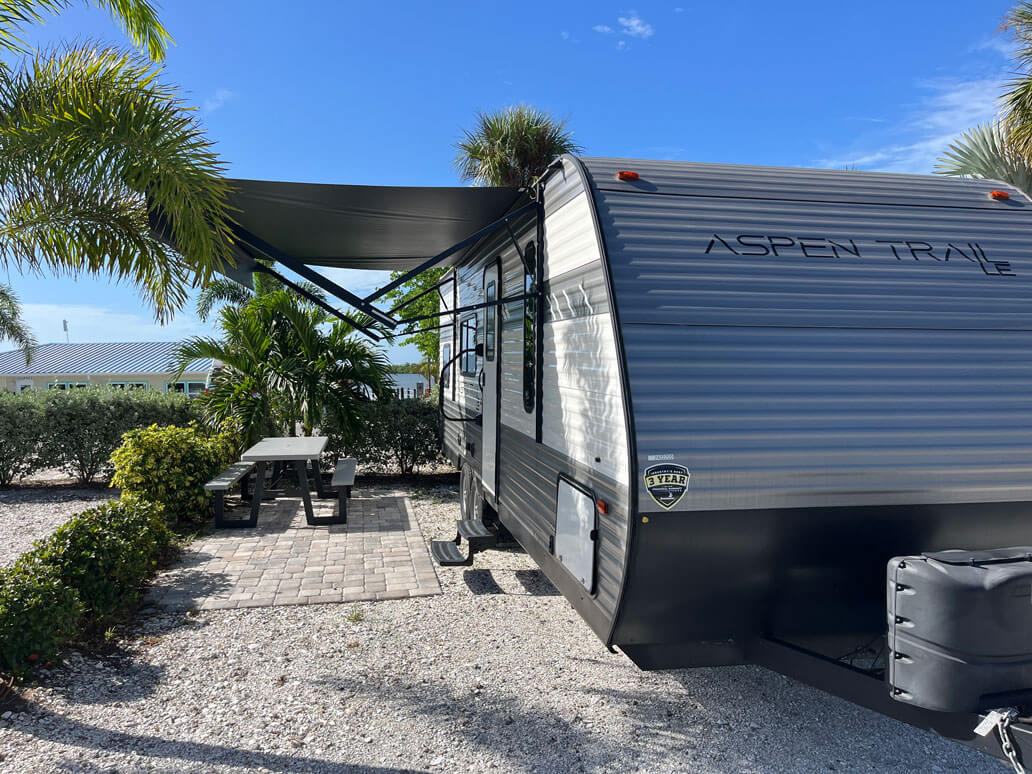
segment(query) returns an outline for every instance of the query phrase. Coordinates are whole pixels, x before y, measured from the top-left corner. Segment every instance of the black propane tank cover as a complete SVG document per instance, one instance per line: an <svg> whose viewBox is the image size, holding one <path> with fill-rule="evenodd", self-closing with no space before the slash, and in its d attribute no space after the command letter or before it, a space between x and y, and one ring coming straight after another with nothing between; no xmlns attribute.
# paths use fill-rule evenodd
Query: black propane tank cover
<svg viewBox="0 0 1032 774"><path fill-rule="evenodd" d="M976 551L955 550L892 558L888 564L888 681L890 693L897 700L935 711L975 713L1003 706L1032 706L1032 546Z"/></svg>

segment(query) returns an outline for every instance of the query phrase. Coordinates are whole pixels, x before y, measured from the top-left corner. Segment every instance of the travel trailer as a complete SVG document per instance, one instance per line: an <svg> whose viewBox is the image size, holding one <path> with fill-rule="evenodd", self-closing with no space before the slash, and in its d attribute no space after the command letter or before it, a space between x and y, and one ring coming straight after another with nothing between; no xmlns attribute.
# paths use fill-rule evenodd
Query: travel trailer
<svg viewBox="0 0 1032 774"><path fill-rule="evenodd" d="M320 285L364 316L353 320L376 339L398 329L401 307L380 309L383 294L426 268L448 268L437 286L444 452L461 471L462 517L455 539L433 543L433 555L443 565L464 565L502 538L518 541L603 642L645 669L759 663L909 722L1000 754L1002 746L1027 747L1032 690L1032 200L1006 184L990 181L844 171L785 169L564 156L529 190L480 188L418 189L236 181L238 272L277 271L254 260L272 260ZM376 293L360 298L311 267L410 269Z"/></svg>

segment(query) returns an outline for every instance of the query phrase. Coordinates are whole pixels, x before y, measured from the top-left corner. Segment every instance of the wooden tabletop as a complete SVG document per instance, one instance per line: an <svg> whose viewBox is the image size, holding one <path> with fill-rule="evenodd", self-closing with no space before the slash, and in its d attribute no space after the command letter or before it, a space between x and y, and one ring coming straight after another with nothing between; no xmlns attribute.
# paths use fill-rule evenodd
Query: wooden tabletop
<svg viewBox="0 0 1032 774"><path fill-rule="evenodd" d="M316 437L267 437L245 451L241 456L241 461L259 462L309 460L318 458L327 444L328 438L324 436Z"/></svg>

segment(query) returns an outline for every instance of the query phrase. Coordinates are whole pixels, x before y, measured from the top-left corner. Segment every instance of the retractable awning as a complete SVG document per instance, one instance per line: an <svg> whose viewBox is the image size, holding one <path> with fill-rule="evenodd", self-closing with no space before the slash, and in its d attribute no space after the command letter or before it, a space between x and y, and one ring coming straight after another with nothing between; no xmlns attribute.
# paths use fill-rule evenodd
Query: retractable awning
<svg viewBox="0 0 1032 774"><path fill-rule="evenodd" d="M415 267L501 218L522 196L515 188L457 187L400 187L337 185L233 179L230 205L238 211L233 215L242 228L283 253L304 264L340 268L389 270L407 270Z"/></svg>
<svg viewBox="0 0 1032 774"><path fill-rule="evenodd" d="M512 237L511 220L539 207L523 189L498 187L398 187L341 185L229 179L232 190L229 199L233 220L235 267L224 267L223 274L248 287L255 270L272 274L330 312L377 340L382 336L315 297L267 263L271 260L319 287L387 329L394 330L400 321L373 303L389 290L431 266L448 266L461 257L464 251L498 229L507 228ZM362 299L312 267L404 271L408 273ZM154 232L168 236L158 213L151 213Z"/></svg>

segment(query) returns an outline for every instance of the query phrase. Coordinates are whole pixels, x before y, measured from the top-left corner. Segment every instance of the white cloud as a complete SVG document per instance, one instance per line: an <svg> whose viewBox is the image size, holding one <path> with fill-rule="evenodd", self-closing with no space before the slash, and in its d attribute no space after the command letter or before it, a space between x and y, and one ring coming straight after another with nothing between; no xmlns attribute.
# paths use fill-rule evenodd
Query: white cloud
<svg viewBox="0 0 1032 774"><path fill-rule="evenodd" d="M854 168L907 173L931 173L940 155L960 134L978 124L993 120L1000 112L1000 99L1007 76L1001 73L995 76L969 79L939 79L918 84L925 92L925 96L912 106L896 121L886 123L884 129L857 142L851 151L819 160L820 166L831 168Z"/></svg>
<svg viewBox="0 0 1032 774"><path fill-rule="evenodd" d="M1009 60L1014 60L1019 49L1019 43L1012 37L1007 37L1001 34L997 34L984 38L969 48L969 52L991 51L1004 57Z"/></svg>
<svg viewBox="0 0 1032 774"><path fill-rule="evenodd" d="M227 102L235 96L234 92L228 89L223 88L219 88L205 99L202 105L202 109L205 114L211 114L223 107Z"/></svg>
<svg viewBox="0 0 1032 774"><path fill-rule="evenodd" d="M617 51L622 51L626 49L627 48L627 44L625 40L621 40L617 42L616 47Z"/></svg>
<svg viewBox="0 0 1032 774"><path fill-rule="evenodd" d="M596 32L604 34L609 34L613 32L612 26L604 25L596 25L591 28Z"/></svg>
<svg viewBox="0 0 1032 774"><path fill-rule="evenodd" d="M203 323L194 315L184 310L175 315L172 321L161 326L152 319L140 314L119 311L107 307L88 305L69 305L45 303L27 303L22 305L23 317L40 343L65 342L62 320L68 320L68 339L73 342L136 341L175 341L194 335L210 335L213 329L211 325Z"/></svg>
<svg viewBox="0 0 1032 774"><path fill-rule="evenodd" d="M674 13L683 13L685 9L682 7L676 7L673 9Z"/></svg>
<svg viewBox="0 0 1032 774"><path fill-rule="evenodd" d="M644 39L651 37L654 33L653 27L644 21L638 15L634 14L627 17L619 17L617 21L620 25L623 34Z"/></svg>
<svg viewBox="0 0 1032 774"><path fill-rule="evenodd" d="M568 40L570 36L568 32L564 30L560 32L560 34L563 40Z"/></svg>

